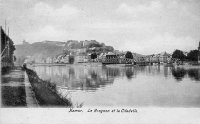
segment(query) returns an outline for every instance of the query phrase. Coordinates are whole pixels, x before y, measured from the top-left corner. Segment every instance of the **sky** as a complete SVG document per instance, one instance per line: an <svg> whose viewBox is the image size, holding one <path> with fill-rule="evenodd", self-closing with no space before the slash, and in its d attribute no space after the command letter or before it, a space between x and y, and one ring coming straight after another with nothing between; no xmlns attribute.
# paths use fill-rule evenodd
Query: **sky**
<svg viewBox="0 0 200 124"><path fill-rule="evenodd" d="M145 55L163 52L164 51L171 53L176 49L187 51L194 49L197 49L200 38L200 0L0 0L0 24L4 29L5 25L5 19L8 27L10 36L15 44L20 44L24 40L31 43L47 40L59 41L76 40L96 40L100 42L104 42L106 45L110 45L119 50L136 52Z"/></svg>

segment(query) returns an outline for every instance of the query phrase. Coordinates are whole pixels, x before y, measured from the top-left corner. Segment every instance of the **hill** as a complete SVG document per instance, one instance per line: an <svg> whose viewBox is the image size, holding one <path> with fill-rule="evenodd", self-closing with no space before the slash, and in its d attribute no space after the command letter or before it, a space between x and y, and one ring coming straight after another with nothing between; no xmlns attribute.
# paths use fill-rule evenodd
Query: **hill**
<svg viewBox="0 0 200 124"><path fill-rule="evenodd" d="M39 62L44 60L49 57L54 58L52 57L57 57L60 55L64 55L68 54L69 55L75 55L73 56L80 55L88 55L94 52L98 54L96 55L100 55L101 53L105 53L117 51L120 53L120 51L116 50L111 46L107 46L103 43L99 43L98 41L94 40L76 41L78 40L68 40L67 42L53 41L49 41L45 40L47 41L37 42L31 44L27 42L23 41L23 43L19 45L16 45L16 49L14 55L15 55L17 59L16 63L19 64L23 64L24 60L27 58L32 61L36 61ZM133 56L135 57L144 56L137 53L133 53Z"/></svg>
<svg viewBox="0 0 200 124"><path fill-rule="evenodd" d="M17 59L17 63L22 64L25 59L25 58L30 57L34 60L39 60L44 59L48 57L54 57L61 54L70 54L75 55L80 54L80 50L84 52L84 54L95 52L99 53L105 51L103 52L112 51L115 49L111 46L107 46L103 43L99 43L98 41L94 40L88 40L82 41L70 40L66 42L54 41L47 41L37 42L30 44L27 42L23 41L23 44L17 45L16 46L15 55Z"/></svg>
<svg viewBox="0 0 200 124"><path fill-rule="evenodd" d="M64 45L65 47L65 42L51 41L41 41L43 42L38 42L31 44L30 44L27 42L23 42L23 44L17 45L15 45L16 49L14 55L15 55L17 59L17 63L22 64L24 59L26 58L24 57L30 56L34 58L43 58L57 56L55 55L59 54L63 52Z"/></svg>

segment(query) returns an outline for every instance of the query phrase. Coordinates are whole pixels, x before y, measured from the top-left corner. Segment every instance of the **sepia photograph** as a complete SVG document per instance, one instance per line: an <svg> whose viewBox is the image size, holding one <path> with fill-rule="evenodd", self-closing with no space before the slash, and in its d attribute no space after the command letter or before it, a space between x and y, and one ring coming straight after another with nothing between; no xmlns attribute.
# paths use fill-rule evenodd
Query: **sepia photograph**
<svg viewBox="0 0 200 124"><path fill-rule="evenodd" d="M0 0L0 24L1 56L0 121L1 124L64 123L112 123L116 124L120 123L157 124L196 124L200 123L198 116L200 113L200 0Z"/></svg>

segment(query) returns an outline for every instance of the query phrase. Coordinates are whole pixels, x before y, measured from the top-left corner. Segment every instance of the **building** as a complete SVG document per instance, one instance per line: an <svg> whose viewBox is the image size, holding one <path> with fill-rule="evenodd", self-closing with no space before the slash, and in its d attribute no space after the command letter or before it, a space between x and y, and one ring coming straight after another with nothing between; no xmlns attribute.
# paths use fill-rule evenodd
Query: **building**
<svg viewBox="0 0 200 124"><path fill-rule="evenodd" d="M159 62L164 63L169 63L171 59L171 55L165 52L161 53L159 55Z"/></svg>
<svg viewBox="0 0 200 124"><path fill-rule="evenodd" d="M156 62L158 59L158 57L153 54L154 55L150 55L146 56L146 60L144 61L148 62L153 63L151 62Z"/></svg>
<svg viewBox="0 0 200 124"><path fill-rule="evenodd" d="M117 55L111 52L109 52L103 56L102 63L105 64L119 64L119 59Z"/></svg>
<svg viewBox="0 0 200 124"><path fill-rule="evenodd" d="M75 62L78 63L87 63L89 61L89 57L86 55L79 55L75 56Z"/></svg>
<svg viewBox="0 0 200 124"><path fill-rule="evenodd" d="M33 57L31 56L26 56L26 60L25 58L24 63L33 63L34 61Z"/></svg>
<svg viewBox="0 0 200 124"><path fill-rule="evenodd" d="M55 57L53 57L52 60L53 63L57 63L57 58Z"/></svg>
<svg viewBox="0 0 200 124"><path fill-rule="evenodd" d="M38 63L43 64L41 63L46 63L46 59L42 57L43 58L38 57L38 58L33 59L35 60L35 63Z"/></svg>
<svg viewBox="0 0 200 124"><path fill-rule="evenodd" d="M61 63L65 63L65 64L69 63L69 55L66 55L62 56L62 57L60 61Z"/></svg>
<svg viewBox="0 0 200 124"><path fill-rule="evenodd" d="M163 52L159 54L155 54L144 57L147 58L145 60L146 62L155 63L169 63L170 62L172 57L170 53L169 55L167 52Z"/></svg>
<svg viewBox="0 0 200 124"><path fill-rule="evenodd" d="M53 63L53 58L49 57L46 58L46 63Z"/></svg>
<svg viewBox="0 0 200 124"><path fill-rule="evenodd" d="M58 58L54 57L52 60L52 62L55 63L65 63L65 64L69 63L69 55L65 55L67 54L63 55L60 55L56 57Z"/></svg>
<svg viewBox="0 0 200 124"><path fill-rule="evenodd" d="M113 59L118 58L117 55L111 52L108 52L108 54L106 54L105 58L106 56L106 59Z"/></svg>
<svg viewBox="0 0 200 124"><path fill-rule="evenodd" d="M119 54L117 55L111 52L109 52L109 53L104 55L102 61L103 64L131 64L136 61L134 60L136 59L133 59L125 58L125 55L123 54Z"/></svg>
<svg viewBox="0 0 200 124"><path fill-rule="evenodd" d="M137 62L146 62L146 57L144 56L139 56L137 60L139 61Z"/></svg>

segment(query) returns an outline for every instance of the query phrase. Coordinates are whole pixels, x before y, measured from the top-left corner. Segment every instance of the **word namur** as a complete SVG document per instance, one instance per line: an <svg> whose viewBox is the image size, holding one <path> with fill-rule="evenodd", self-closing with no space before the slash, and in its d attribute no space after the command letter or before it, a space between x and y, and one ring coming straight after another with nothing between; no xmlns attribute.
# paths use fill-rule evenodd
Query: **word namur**
<svg viewBox="0 0 200 124"><path fill-rule="evenodd" d="M80 109L70 108L69 112L82 112L84 111Z"/></svg>

